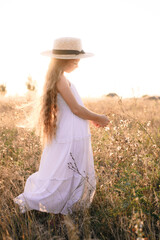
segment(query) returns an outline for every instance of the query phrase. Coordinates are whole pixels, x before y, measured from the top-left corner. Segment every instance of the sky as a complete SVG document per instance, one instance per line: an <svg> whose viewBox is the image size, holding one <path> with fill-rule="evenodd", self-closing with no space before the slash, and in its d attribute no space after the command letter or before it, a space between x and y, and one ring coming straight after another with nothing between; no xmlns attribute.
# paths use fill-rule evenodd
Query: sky
<svg viewBox="0 0 160 240"><path fill-rule="evenodd" d="M70 81L74 83L82 97L99 97L112 92L116 93L122 97L140 97L145 94L152 95L160 95L160 0L0 0L0 84L3 83L7 86L8 95L12 95L16 94L23 95L26 91L26 82L29 75L37 82L37 87L41 93L48 64L50 59L39 54L43 51L52 49L54 39L61 37L76 37L81 38L84 51L94 53L94 57L80 60L79 68L69 75L67 75Z"/></svg>

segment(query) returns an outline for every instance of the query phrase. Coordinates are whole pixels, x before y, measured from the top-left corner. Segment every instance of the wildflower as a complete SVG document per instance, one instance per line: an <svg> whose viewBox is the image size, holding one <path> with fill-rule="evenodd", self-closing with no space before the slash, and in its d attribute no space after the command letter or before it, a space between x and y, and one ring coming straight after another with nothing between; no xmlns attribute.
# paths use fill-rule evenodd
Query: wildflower
<svg viewBox="0 0 160 240"><path fill-rule="evenodd" d="M150 126L151 122L152 121L148 121L147 126L148 128Z"/></svg>
<svg viewBox="0 0 160 240"><path fill-rule="evenodd" d="M109 127L105 127L105 131L109 131L111 129Z"/></svg>
<svg viewBox="0 0 160 240"><path fill-rule="evenodd" d="M118 151L122 149L121 148L119 145L117 148Z"/></svg>

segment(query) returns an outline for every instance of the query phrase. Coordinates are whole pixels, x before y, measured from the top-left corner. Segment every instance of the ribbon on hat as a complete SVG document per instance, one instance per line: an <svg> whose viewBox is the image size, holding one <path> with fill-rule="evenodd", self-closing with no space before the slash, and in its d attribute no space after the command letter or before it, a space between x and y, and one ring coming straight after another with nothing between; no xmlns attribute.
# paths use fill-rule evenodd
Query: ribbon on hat
<svg viewBox="0 0 160 240"><path fill-rule="evenodd" d="M82 49L81 51L75 50L63 50L53 49L52 52L53 54L68 55L74 55L85 54L85 53Z"/></svg>

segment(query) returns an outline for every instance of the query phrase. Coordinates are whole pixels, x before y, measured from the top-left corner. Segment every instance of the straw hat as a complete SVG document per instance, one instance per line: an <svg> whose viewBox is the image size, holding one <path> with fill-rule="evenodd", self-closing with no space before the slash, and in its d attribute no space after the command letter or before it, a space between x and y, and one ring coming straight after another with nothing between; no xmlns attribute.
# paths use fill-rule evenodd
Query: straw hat
<svg viewBox="0 0 160 240"><path fill-rule="evenodd" d="M93 56L93 54L92 53L88 53L83 51L82 46L81 40L77 38L65 37L64 38L60 38L55 40L54 41L53 49L48 51L47 51L40 53L44 56L48 56L52 58L63 59L79 59Z"/></svg>

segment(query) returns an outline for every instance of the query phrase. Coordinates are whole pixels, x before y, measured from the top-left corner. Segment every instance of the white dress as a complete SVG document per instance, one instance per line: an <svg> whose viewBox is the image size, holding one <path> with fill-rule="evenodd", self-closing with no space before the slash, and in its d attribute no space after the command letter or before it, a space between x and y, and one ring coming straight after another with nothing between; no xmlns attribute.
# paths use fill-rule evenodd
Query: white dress
<svg viewBox="0 0 160 240"><path fill-rule="evenodd" d="M53 139L51 144L46 145L42 153L39 170L28 177L25 185L24 192L15 198L13 201L19 205L21 213L34 209L45 212L56 213L54 214L60 213L66 215L74 210L84 207L89 207L94 195L96 186L93 156L91 144L91 137L88 120L84 120L73 114L68 106L59 93L58 92L57 99L58 110L57 115L57 125L56 138ZM73 84L71 82L71 90L79 104L83 106L82 100L81 99Z"/></svg>

